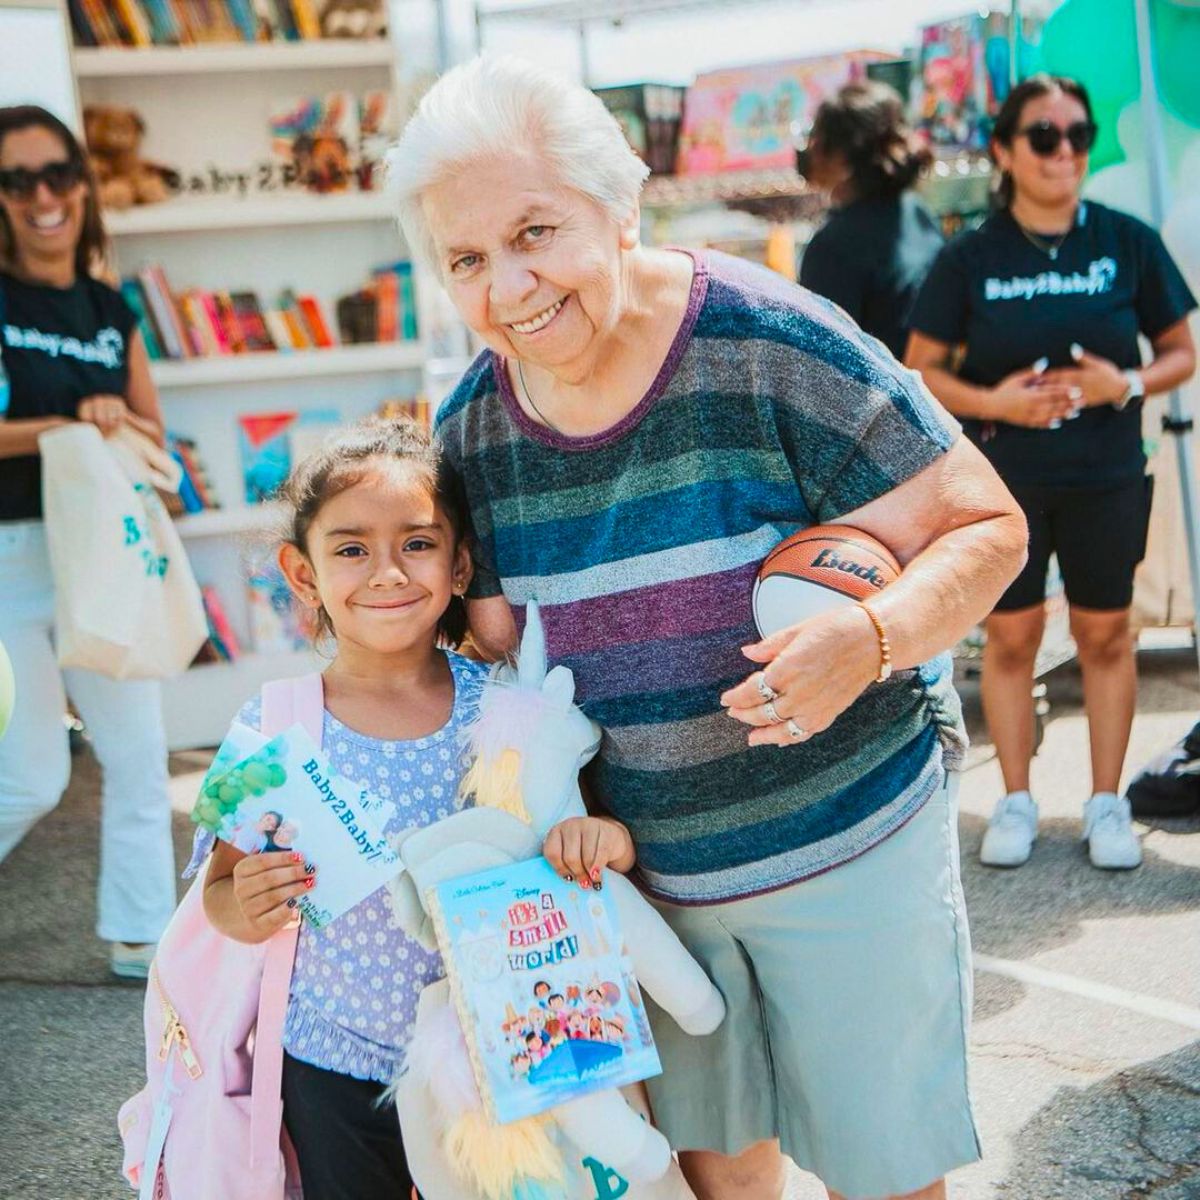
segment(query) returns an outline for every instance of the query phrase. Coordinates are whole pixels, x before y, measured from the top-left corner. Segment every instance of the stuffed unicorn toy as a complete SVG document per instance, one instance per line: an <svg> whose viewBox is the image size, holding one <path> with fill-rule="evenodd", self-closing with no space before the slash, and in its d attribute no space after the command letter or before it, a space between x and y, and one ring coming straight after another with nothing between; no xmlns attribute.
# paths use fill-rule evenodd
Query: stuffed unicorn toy
<svg viewBox="0 0 1200 1200"><path fill-rule="evenodd" d="M422 992L405 1074L394 1088L409 1162L417 1187L427 1200L680 1200L692 1197L665 1139L649 1121L642 1088L610 1089L572 1100L536 1117L501 1126L491 1125L485 1114L445 979ZM530 602L517 666L499 666L484 686L479 718L468 734L475 761L463 783L463 793L474 794L476 805L428 827L406 831L395 841L405 869L390 885L399 925L428 948L438 946L424 902L430 888L446 880L539 856L546 833L564 818L586 816L577 773L598 751L601 730L574 705L574 677L566 667L547 668L545 637L536 603ZM724 999L657 912L622 875L608 871L603 884L614 894L627 952L641 987L691 1035L710 1034L725 1016Z"/></svg>

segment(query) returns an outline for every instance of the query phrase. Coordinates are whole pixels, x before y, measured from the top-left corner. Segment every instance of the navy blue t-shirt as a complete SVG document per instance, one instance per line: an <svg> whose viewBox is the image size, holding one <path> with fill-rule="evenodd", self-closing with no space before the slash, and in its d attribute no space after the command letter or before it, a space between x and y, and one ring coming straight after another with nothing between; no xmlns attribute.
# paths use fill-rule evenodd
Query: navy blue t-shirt
<svg viewBox="0 0 1200 1200"><path fill-rule="evenodd" d="M1139 333L1153 339L1196 308L1196 301L1157 232L1136 218L1091 201L1079 205L1077 220L1053 258L1025 236L1007 209L992 215L979 228L961 234L939 254L914 304L909 327L929 337L966 349L958 374L967 382L989 387L1044 356L1052 367L1070 366L1072 342L1124 369L1140 367ZM1074 486L1117 484L1135 479L1145 471L1140 402L1118 411L1110 405L1091 406L1056 430L1021 427L1002 422L963 421L963 428L1009 483Z"/></svg>
<svg viewBox="0 0 1200 1200"><path fill-rule="evenodd" d="M93 277L80 278L68 288L29 284L0 273L0 354L10 382L10 402L5 418L13 420L60 416L74 419L80 401L96 394L125 396L128 383L128 346L135 324L135 315L117 291ZM42 517L40 455L0 459L0 520L30 520Z"/></svg>
<svg viewBox="0 0 1200 1200"><path fill-rule="evenodd" d="M897 197L861 199L833 210L805 249L801 264L800 284L838 304L863 330L882 341L898 360L904 356L909 313L918 289L944 243L939 227L922 200L910 190Z"/></svg>

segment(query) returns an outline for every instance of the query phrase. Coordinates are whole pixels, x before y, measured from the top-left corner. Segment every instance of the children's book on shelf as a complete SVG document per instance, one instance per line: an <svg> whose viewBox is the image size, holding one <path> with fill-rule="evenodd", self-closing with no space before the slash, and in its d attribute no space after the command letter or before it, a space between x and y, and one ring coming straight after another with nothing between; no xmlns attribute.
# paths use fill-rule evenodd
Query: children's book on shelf
<svg viewBox="0 0 1200 1200"><path fill-rule="evenodd" d="M178 496L184 512L194 513L218 507L211 485L200 461L194 441L175 434L167 433L167 450L181 468L181 478Z"/></svg>
<svg viewBox="0 0 1200 1200"><path fill-rule="evenodd" d="M202 586L201 594L209 629L208 643L213 652L212 661L234 661L242 655L240 643L232 627L220 596L216 589L210 586Z"/></svg>
<svg viewBox="0 0 1200 1200"><path fill-rule="evenodd" d="M395 806L338 773L305 729L298 724L270 740L251 728L235 723L206 775L192 813L193 820L246 854L282 850L298 852L316 873L313 888L297 898L297 910L314 928L322 929L391 879L402 867L383 832Z"/></svg>
<svg viewBox="0 0 1200 1200"><path fill-rule="evenodd" d="M296 602L278 565L270 558L248 564L246 579L246 592L251 642L257 652L269 654L291 652L305 647L310 641L305 612Z"/></svg>
<svg viewBox="0 0 1200 1200"><path fill-rule="evenodd" d="M292 411L244 414L238 417L239 446L246 502L252 504L273 498L295 464L315 447L342 422L336 410L312 410L302 412Z"/></svg>
<svg viewBox="0 0 1200 1200"><path fill-rule="evenodd" d="M69 0L68 7L76 45L84 47L104 46L135 47L188 45L198 43L293 41L325 38L374 39L386 34L386 14L383 0L182 0Z"/></svg>
<svg viewBox="0 0 1200 1200"><path fill-rule="evenodd" d="M638 1082L662 1071L631 962L626 953L612 892L586 891L560 878L543 857L446 881L430 890L427 899L477 1083L490 1120L501 1124L527 1117L588 1093Z"/></svg>

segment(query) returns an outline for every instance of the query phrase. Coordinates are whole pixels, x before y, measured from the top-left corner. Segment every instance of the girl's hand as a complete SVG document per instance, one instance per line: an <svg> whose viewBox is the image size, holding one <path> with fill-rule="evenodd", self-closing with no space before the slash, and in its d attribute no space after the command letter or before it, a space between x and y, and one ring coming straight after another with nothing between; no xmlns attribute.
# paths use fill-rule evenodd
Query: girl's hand
<svg viewBox="0 0 1200 1200"><path fill-rule="evenodd" d="M312 888L316 875L307 873L302 855L285 850L245 856L234 866L232 876L234 897L245 921L264 939L288 924L296 917L295 907L288 902Z"/></svg>
<svg viewBox="0 0 1200 1200"><path fill-rule="evenodd" d="M1083 393L1075 384L1055 378L1056 373L1043 372L1032 367L1011 373L992 389L993 418L1010 424L1035 428L1058 428L1062 421L1073 417L1083 403Z"/></svg>
<svg viewBox="0 0 1200 1200"><path fill-rule="evenodd" d="M103 436L107 437L116 431L127 420L129 413L128 407L124 399L116 395L98 394L86 398L79 403L76 414L79 421L95 424Z"/></svg>
<svg viewBox="0 0 1200 1200"><path fill-rule="evenodd" d="M720 696L729 716L751 727L748 745L795 745L823 731L872 683L880 670L880 645L869 616L854 607L819 614L742 650L746 657L764 667ZM777 694L772 704L779 721L773 722L758 684L761 679Z"/></svg>
<svg viewBox="0 0 1200 1200"><path fill-rule="evenodd" d="M576 881L584 888L600 888L602 871L606 866L625 874L634 865L635 853L631 836L625 826L614 820L592 817L578 817L564 820L550 830L541 851L553 868L569 882Z"/></svg>
<svg viewBox="0 0 1200 1200"><path fill-rule="evenodd" d="M1077 365L1045 372L1046 380L1076 388L1080 391L1083 405L1094 406L1117 403L1126 395L1128 383L1123 372L1112 362L1100 356L1090 354L1076 343L1072 348L1072 356Z"/></svg>

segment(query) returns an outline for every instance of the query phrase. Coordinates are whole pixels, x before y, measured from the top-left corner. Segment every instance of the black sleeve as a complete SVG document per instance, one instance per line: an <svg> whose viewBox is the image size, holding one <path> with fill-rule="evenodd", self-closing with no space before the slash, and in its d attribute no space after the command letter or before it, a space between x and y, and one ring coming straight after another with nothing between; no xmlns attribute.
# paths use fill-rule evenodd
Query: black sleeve
<svg viewBox="0 0 1200 1200"><path fill-rule="evenodd" d="M960 345L966 340L970 286L966 264L959 244L953 241L938 253L915 300L907 323L909 330L950 345Z"/></svg>
<svg viewBox="0 0 1200 1200"><path fill-rule="evenodd" d="M1181 272L1165 246L1159 233L1151 227L1138 222L1138 292L1135 300L1140 331L1152 339L1179 321L1197 307L1197 302Z"/></svg>
<svg viewBox="0 0 1200 1200"><path fill-rule="evenodd" d="M816 233L803 254L799 281L801 285L835 303L857 324L862 324L867 282L862 266L852 255L842 253L831 231L826 228Z"/></svg>

